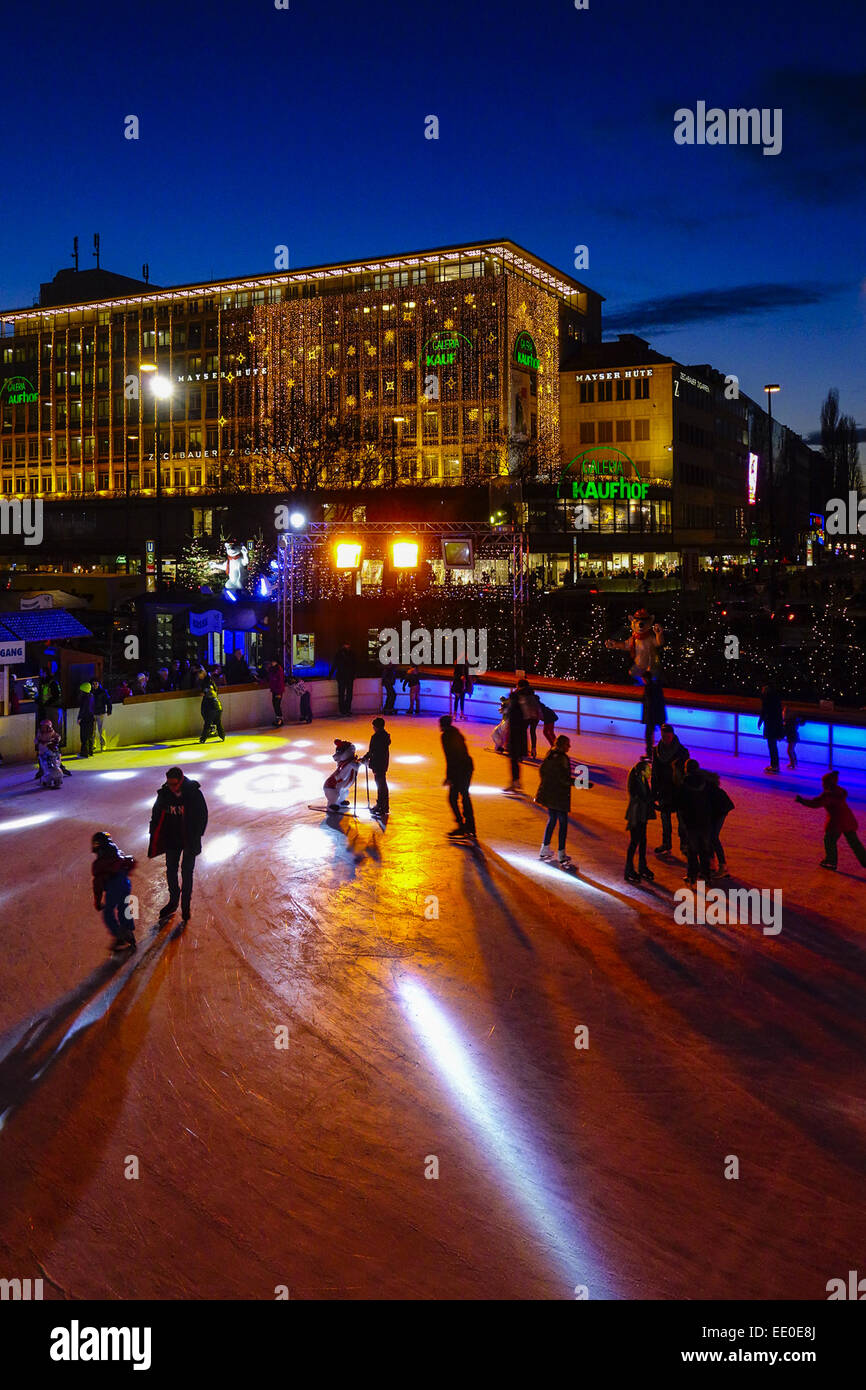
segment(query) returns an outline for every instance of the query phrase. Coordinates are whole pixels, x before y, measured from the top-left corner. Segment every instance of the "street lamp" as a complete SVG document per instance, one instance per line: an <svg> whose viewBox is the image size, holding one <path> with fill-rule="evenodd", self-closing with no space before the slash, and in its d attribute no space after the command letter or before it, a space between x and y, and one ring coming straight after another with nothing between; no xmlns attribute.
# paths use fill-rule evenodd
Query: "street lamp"
<svg viewBox="0 0 866 1390"><path fill-rule="evenodd" d="M768 399L769 433L768 472L769 506L769 547L771 560L774 554L774 484L772 400L772 394L780 390L779 384L766 384L764 389Z"/></svg>
<svg viewBox="0 0 866 1390"><path fill-rule="evenodd" d="M162 583L163 548L162 543L162 488L161 465L161 438L159 412L159 402L170 398L173 389L170 381L158 374L158 367L156 363L140 363L140 370L144 373L152 373L154 404L156 479L156 574L155 586L157 594L161 591Z"/></svg>
<svg viewBox="0 0 866 1390"><path fill-rule="evenodd" d="M397 426L401 423L405 423L406 417L392 416L392 422L391 441L392 445L391 472L391 486L396 487L396 452Z"/></svg>

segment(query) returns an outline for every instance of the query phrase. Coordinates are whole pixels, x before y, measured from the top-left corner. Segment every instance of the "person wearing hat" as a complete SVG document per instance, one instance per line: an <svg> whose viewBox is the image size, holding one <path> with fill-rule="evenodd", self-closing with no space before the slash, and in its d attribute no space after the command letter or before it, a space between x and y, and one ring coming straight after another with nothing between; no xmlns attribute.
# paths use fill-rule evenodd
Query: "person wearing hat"
<svg viewBox="0 0 866 1390"><path fill-rule="evenodd" d="M106 831L93 833L91 847L95 856L92 866L92 879L95 909L102 911L104 922L112 938L111 950L117 954L127 951L135 951L135 920L130 911L131 883L128 874L137 864L132 856L124 856Z"/></svg>
<svg viewBox="0 0 866 1390"><path fill-rule="evenodd" d="M77 720L80 732L80 758L86 758L94 755L95 709L95 702L90 681L84 681L79 688L79 708Z"/></svg>
<svg viewBox="0 0 866 1390"><path fill-rule="evenodd" d="M655 876L648 866L646 858L648 821L655 818L654 800L650 782L651 761L643 755L629 772L627 786L629 801L625 817L630 836L626 859L624 877L627 882L636 883L642 878L653 880ZM634 865L634 851L638 851L638 870Z"/></svg>
<svg viewBox="0 0 866 1390"><path fill-rule="evenodd" d="M387 781L387 772L389 764L389 751L391 740L390 734L386 730L384 717L378 716L372 720L374 732L370 740L368 751L360 759L373 771L377 790L376 803L372 809L372 814L376 815L387 816L389 812L389 791Z"/></svg>
<svg viewBox="0 0 866 1390"><path fill-rule="evenodd" d="M833 769L822 776L822 794L813 798L795 797L796 802L807 807L823 806L827 813L824 834L825 858L820 862L820 867L836 871L838 864L838 854L837 847L840 836L844 837L861 866L866 867L866 851L856 832L858 825L857 819L847 803L847 791L838 784L839 772Z"/></svg>

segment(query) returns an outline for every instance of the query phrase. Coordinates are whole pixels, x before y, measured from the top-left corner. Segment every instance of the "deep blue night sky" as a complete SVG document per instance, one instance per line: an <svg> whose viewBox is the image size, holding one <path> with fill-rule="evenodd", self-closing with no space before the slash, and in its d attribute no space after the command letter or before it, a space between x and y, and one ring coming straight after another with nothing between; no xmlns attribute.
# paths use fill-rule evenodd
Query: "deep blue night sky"
<svg viewBox="0 0 866 1390"><path fill-rule="evenodd" d="M866 19L859 0L826 0L820 5L744 0L704 8L672 0L591 0L588 12L565 0L350 4L295 0L282 12L269 0L120 6L99 1L84 7L50 4L5 15L0 305L32 304L40 283L70 261L72 236L80 235L81 267L92 266L92 233L101 232L103 266L137 277L148 260L153 282L165 285L273 269L274 245L287 243L292 267L493 237L510 237L606 295L605 337L630 328L685 362L707 362L739 376L743 390L760 398L765 381L780 381L777 415L808 438L828 387L839 387L842 409L866 424L863 360L866 343L866 57ZM776 157L754 148L675 145L673 114L701 100L709 106L783 108L783 147ZM137 143L122 137L127 114L141 119ZM589 269L573 270L576 244L589 246ZM424 117L439 117L440 140L424 139Z"/></svg>

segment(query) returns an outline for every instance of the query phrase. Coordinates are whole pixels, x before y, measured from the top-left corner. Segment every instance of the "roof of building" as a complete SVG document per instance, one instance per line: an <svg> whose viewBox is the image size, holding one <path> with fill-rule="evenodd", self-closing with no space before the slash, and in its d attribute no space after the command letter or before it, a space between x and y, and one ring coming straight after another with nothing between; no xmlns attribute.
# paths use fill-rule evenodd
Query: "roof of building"
<svg viewBox="0 0 866 1390"><path fill-rule="evenodd" d="M559 371L565 372L591 370L598 368L613 368L672 363L674 359L669 355L661 354L652 348L647 341L633 334L620 334L617 340L574 347L573 351L566 357Z"/></svg>
<svg viewBox="0 0 866 1390"><path fill-rule="evenodd" d="M128 299L145 304L164 302L180 297L195 298L208 294L338 278L348 275L415 268L440 261L464 259L475 255L496 257L533 276L560 294L589 293L601 300L603 296L509 239L477 241L449 246L303 268L291 271L268 272L255 276L158 288L154 286L123 294L109 294L92 299L74 299L63 305L21 308L0 311L0 319L12 322L16 319L42 319L62 310L90 307L109 308Z"/></svg>
<svg viewBox="0 0 866 1390"><path fill-rule="evenodd" d="M62 610L41 610L27 613L5 613L0 616L0 640L11 641L41 642L92 636L92 633L70 614Z"/></svg>

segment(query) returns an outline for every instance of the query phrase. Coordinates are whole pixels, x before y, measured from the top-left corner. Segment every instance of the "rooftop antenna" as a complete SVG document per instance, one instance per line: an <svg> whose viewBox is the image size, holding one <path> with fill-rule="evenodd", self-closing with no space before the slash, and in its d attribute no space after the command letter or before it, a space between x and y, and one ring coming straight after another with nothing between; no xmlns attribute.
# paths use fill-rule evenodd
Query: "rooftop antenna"
<svg viewBox="0 0 866 1390"><path fill-rule="evenodd" d="M92 253L96 260L96 267L98 271L100 267L99 260L100 262L100 237L99 233L95 233L93 238L94 250Z"/></svg>
<svg viewBox="0 0 866 1390"><path fill-rule="evenodd" d="M77 235L73 239L73 249L72 258L74 262L75 271L78 272L79 266L79 239Z"/></svg>
<svg viewBox="0 0 866 1390"><path fill-rule="evenodd" d="M149 263L144 263L142 266L142 274L145 284L149 284Z"/></svg>

